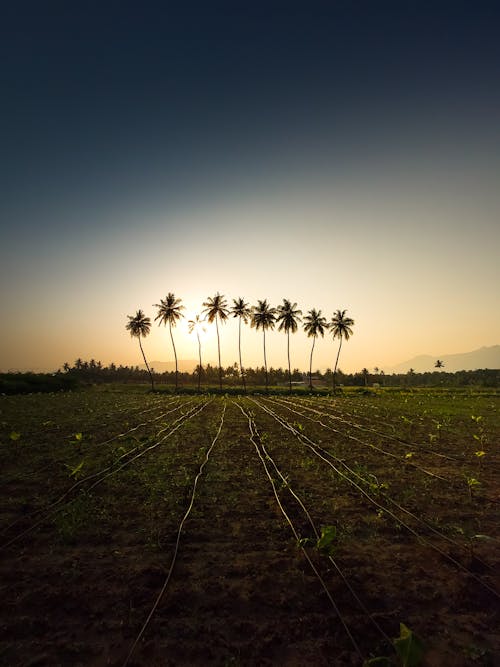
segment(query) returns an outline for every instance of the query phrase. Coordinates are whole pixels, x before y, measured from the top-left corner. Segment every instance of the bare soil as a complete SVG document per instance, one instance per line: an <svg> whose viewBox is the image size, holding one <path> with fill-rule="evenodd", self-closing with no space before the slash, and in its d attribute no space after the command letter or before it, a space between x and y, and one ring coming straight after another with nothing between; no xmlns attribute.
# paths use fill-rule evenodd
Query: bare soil
<svg viewBox="0 0 500 667"><path fill-rule="evenodd" d="M0 664L14 666L122 666L215 665L355 666L374 656L388 656L392 665L400 665L390 640L398 635L401 621L419 637L425 649L421 665L432 667L500 666L500 541L498 516L500 495L498 396L461 396L433 402L429 395L323 399L211 398L177 399L151 395L100 394L47 397L13 397L2 399L1 453L3 462L0 560L1 620ZM313 527L290 489L301 499L316 527L335 526L336 536L329 555L317 547ZM191 501L195 477L215 439L215 443L197 484L191 512L182 527L175 566L160 598L173 558L180 524ZM158 606L131 655L131 650L156 602ZM266 463L282 506L281 510L264 467ZM131 462L132 453L117 461L134 448L143 455ZM79 481L61 503L48 507ZM469 493L468 478L480 481ZM323 459L311 447L322 447Z"/></svg>

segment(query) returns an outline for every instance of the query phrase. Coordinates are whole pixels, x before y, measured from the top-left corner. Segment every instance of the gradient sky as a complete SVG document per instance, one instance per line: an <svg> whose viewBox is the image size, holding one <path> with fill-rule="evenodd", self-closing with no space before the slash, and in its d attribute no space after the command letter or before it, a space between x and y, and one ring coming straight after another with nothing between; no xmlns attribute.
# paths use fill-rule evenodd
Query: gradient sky
<svg viewBox="0 0 500 667"><path fill-rule="evenodd" d="M2 96L0 136L1 314L0 370L53 370L78 357L131 364L140 363L138 347L125 330L126 316L141 308L153 319L154 305L170 291L183 299L189 317L216 291L254 303L266 297L275 306L285 297L297 302L304 312L319 307L329 319L338 307L355 319L354 336L344 347L340 365L345 371L393 365L419 354L453 354L500 343L499 273L500 209L500 9L497 2L320 2L211 3L48 2L12 3L3 11L0 44ZM151 360L173 360L166 330L155 327L143 346ZM244 360L247 365L262 364L262 334L244 330ZM235 319L222 329L223 365L237 361L237 327ZM285 336L277 333L269 335L268 360L272 366L286 366ZM300 332L292 338L292 365L307 369L310 341ZM195 359L198 349L184 322L176 332L180 359ZM327 338L316 345L314 368L332 367L336 348ZM204 340L204 358L217 359L213 331Z"/></svg>

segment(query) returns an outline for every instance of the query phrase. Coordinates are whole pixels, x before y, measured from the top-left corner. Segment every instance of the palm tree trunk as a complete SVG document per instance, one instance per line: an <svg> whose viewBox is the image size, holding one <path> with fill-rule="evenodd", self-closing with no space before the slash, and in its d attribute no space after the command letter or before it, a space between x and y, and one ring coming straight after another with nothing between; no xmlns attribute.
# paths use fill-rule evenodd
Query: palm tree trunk
<svg viewBox="0 0 500 667"><path fill-rule="evenodd" d="M312 365L313 353L315 344L316 336L313 336L313 342L310 357L310 363L309 382L309 386L312 391Z"/></svg>
<svg viewBox="0 0 500 667"><path fill-rule="evenodd" d="M201 347L201 343L199 335L199 333L197 330L197 335L199 350L199 360L198 381L198 392L200 392L201 388L201 372L202 366Z"/></svg>
<svg viewBox="0 0 500 667"><path fill-rule="evenodd" d="M140 336L138 336L139 343L142 355L149 374L152 386L152 391L154 391L154 382L152 374L146 359L142 346Z"/></svg>
<svg viewBox="0 0 500 667"><path fill-rule="evenodd" d="M171 322L169 322L169 329L173 348L174 352L175 364L175 389L177 393L178 387L178 364L176 350L173 337L171 325Z"/></svg>
<svg viewBox="0 0 500 667"><path fill-rule="evenodd" d="M264 350L264 355L265 373L266 393L268 393L268 377L267 364L266 353L265 334L265 329L263 329Z"/></svg>
<svg viewBox="0 0 500 667"><path fill-rule="evenodd" d="M217 315L215 319L216 323L216 327L218 346L218 350L219 372L219 383L220 391L222 391L222 374L221 363L220 348L220 344L219 333Z"/></svg>
<svg viewBox="0 0 500 667"><path fill-rule="evenodd" d="M287 336L287 352L288 360L289 380L289 392L291 393L292 389L291 380L291 374L290 353L290 344L289 331L288 329Z"/></svg>
<svg viewBox="0 0 500 667"><path fill-rule="evenodd" d="M241 315L239 318L239 349L240 371L243 382L244 390L245 394L247 390L246 387L246 383L243 366L242 366L241 345Z"/></svg>
<svg viewBox="0 0 500 667"><path fill-rule="evenodd" d="M334 368L333 375L333 392L335 395L336 387L336 374L339 357L342 345L342 336L340 336L340 342L338 351Z"/></svg>

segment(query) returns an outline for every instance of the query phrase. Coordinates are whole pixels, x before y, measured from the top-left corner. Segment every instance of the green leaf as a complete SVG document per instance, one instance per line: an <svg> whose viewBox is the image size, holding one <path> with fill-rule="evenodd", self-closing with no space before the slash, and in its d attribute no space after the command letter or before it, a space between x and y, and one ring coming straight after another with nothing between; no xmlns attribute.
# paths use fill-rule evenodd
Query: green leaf
<svg viewBox="0 0 500 667"><path fill-rule="evenodd" d="M389 658L385 657L376 657L363 661L363 667L390 667L391 664Z"/></svg>
<svg viewBox="0 0 500 667"><path fill-rule="evenodd" d="M75 477L73 478L77 479L79 475L79 472L82 470L84 463L83 459L70 473L70 477Z"/></svg>
<svg viewBox="0 0 500 667"><path fill-rule="evenodd" d="M20 433L13 431L12 431L9 436L11 441L16 441L20 439L21 435Z"/></svg>
<svg viewBox="0 0 500 667"><path fill-rule="evenodd" d="M398 655L402 661L403 667L417 667L419 666L423 656L423 647L420 641L404 623L400 623L400 637L393 640L394 647Z"/></svg>
<svg viewBox="0 0 500 667"><path fill-rule="evenodd" d="M74 435L76 441L78 442L82 441L83 437L83 434L80 432Z"/></svg>
<svg viewBox="0 0 500 667"><path fill-rule="evenodd" d="M337 531L336 526L331 525L321 527L321 535L316 544L318 550L328 555L333 555L334 547L334 543L337 535Z"/></svg>

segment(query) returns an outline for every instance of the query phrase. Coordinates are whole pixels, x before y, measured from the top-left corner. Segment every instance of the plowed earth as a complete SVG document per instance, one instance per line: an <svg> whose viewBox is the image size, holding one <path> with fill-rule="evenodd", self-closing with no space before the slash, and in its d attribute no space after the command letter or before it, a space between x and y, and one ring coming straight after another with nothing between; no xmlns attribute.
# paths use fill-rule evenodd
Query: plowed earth
<svg viewBox="0 0 500 667"><path fill-rule="evenodd" d="M1 398L0 434L2 470L1 543L1 627L0 665L19 666L301 665L362 665L364 659L382 655L399 665L392 643L403 621L424 645L423 665L438 667L500 664L499 396L493 393L378 393L331 398L215 397L178 398L137 392L91 391L74 394ZM324 549L316 542L324 530L336 530L331 544Z"/></svg>

